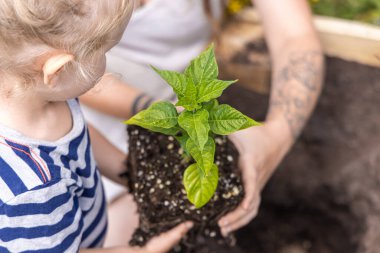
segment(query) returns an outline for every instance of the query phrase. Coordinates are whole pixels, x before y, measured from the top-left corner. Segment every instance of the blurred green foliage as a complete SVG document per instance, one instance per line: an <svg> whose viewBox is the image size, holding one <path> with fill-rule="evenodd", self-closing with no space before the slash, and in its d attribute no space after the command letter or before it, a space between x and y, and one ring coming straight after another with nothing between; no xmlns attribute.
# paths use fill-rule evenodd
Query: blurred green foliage
<svg viewBox="0 0 380 253"><path fill-rule="evenodd" d="M320 15L329 16L360 21L380 25L380 0L307 0L309 1L314 13ZM228 0L227 11L228 14L233 14L237 13L246 6L251 5L251 0Z"/></svg>
<svg viewBox="0 0 380 253"><path fill-rule="evenodd" d="M380 25L380 0L309 0L311 4L314 13L320 15L331 16L336 17L353 20L356 20Z"/></svg>
<svg viewBox="0 0 380 253"><path fill-rule="evenodd" d="M250 6L251 4L251 0L229 0L227 3L227 14L232 15L237 13L242 9L247 6Z"/></svg>

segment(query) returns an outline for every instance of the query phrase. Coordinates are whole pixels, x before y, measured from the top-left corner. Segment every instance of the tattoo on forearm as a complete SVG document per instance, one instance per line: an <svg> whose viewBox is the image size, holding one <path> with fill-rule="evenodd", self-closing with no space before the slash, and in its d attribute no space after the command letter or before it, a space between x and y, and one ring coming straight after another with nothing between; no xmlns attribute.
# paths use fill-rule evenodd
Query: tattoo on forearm
<svg viewBox="0 0 380 253"><path fill-rule="evenodd" d="M271 110L281 110L289 125L290 130L294 139L298 137L314 106L321 89L321 85L323 76L323 54L319 51L304 51L291 54L288 61L284 66L277 74L275 72L275 78L273 83L274 87L272 88L273 92L271 99L270 105Z"/></svg>

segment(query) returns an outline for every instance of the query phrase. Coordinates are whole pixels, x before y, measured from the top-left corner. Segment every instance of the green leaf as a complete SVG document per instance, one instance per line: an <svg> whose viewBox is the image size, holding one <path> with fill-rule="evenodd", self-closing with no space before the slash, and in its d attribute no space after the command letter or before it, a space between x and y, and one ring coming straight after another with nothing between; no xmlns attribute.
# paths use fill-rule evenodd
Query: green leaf
<svg viewBox="0 0 380 253"><path fill-rule="evenodd" d="M199 146L200 150L204 150L203 149L208 139L208 134L210 127L208 121L209 114L206 110L202 109L195 112L185 111L179 115L178 121L179 125L185 130L193 141Z"/></svg>
<svg viewBox="0 0 380 253"><path fill-rule="evenodd" d="M182 155L186 160L187 163L191 161L192 159L192 158L188 151L186 147L186 144L190 137L189 136L186 132L182 130L180 136L174 136L175 138L179 143L184 152Z"/></svg>
<svg viewBox="0 0 380 253"><path fill-rule="evenodd" d="M215 99L212 100L207 102L202 103L202 108L208 111L209 112L214 109L219 105L219 102Z"/></svg>
<svg viewBox="0 0 380 253"><path fill-rule="evenodd" d="M186 169L183 180L183 184L184 184L188 199L194 204L197 209L207 204L215 192L218 184L218 168L214 163L208 175L206 175L196 164L192 164Z"/></svg>
<svg viewBox="0 0 380 253"><path fill-rule="evenodd" d="M176 106L181 106L185 108L185 109L189 111L193 111L201 108L202 107L198 104L196 102L195 104L193 100L185 98L181 99L176 103Z"/></svg>
<svg viewBox="0 0 380 253"><path fill-rule="evenodd" d="M182 135L180 136L175 136L176 140L180 143L181 146L186 152L187 148L186 150L186 144L189 138L190 138L188 134L186 133L182 133Z"/></svg>
<svg viewBox="0 0 380 253"><path fill-rule="evenodd" d="M187 110L192 111L201 108L201 107L197 102L196 100L197 96L197 89L195 85L191 79L190 78L186 78L187 82L184 94L178 97L179 100L176 105L178 106L182 106Z"/></svg>
<svg viewBox="0 0 380 253"><path fill-rule="evenodd" d="M185 95L186 88L187 84L186 76L184 74L173 71L160 70L152 66L151 67L173 88L173 91L177 94L177 98Z"/></svg>
<svg viewBox="0 0 380 253"><path fill-rule="evenodd" d="M178 114L176 109L174 105L169 102L163 101L165 102L157 102L153 104L148 108L140 112L125 122L126 124L133 125L137 125L150 130L157 132L161 132L165 134L176 134L178 131L177 124Z"/></svg>
<svg viewBox="0 0 380 253"><path fill-rule="evenodd" d="M213 139L209 137L202 151L196 144L195 144L193 140L189 139L187 141L186 146L187 150L197 163L200 168L207 175L208 175L213 165L215 152L215 143Z"/></svg>
<svg viewBox="0 0 380 253"><path fill-rule="evenodd" d="M150 131L161 133L166 135L170 135L172 136L177 134L180 130L181 129L177 126L168 129L164 128L150 126L149 128L147 127L143 127L150 130L152 130Z"/></svg>
<svg viewBox="0 0 380 253"><path fill-rule="evenodd" d="M198 56L198 57L191 61L190 65L186 68L185 73L188 77L191 77L193 81L196 86L202 83L206 80L209 80L216 79L218 75L218 68L217 63L215 57L214 49L214 45L212 43L212 45L208 47L209 48L202 53Z"/></svg>
<svg viewBox="0 0 380 253"><path fill-rule="evenodd" d="M237 80L232 81L212 80L207 80L203 82L198 86L197 103L198 101L198 103L210 101L212 99L220 97L225 89L235 82L237 82Z"/></svg>
<svg viewBox="0 0 380 253"><path fill-rule="evenodd" d="M248 117L243 114L237 110L228 105L222 104L215 109L210 112L209 122L212 133L223 135L227 135L239 130L244 126L249 123L248 121Z"/></svg>
<svg viewBox="0 0 380 253"><path fill-rule="evenodd" d="M261 123L256 121L245 115L247 122L238 130L242 130L253 126L260 126L263 124Z"/></svg>

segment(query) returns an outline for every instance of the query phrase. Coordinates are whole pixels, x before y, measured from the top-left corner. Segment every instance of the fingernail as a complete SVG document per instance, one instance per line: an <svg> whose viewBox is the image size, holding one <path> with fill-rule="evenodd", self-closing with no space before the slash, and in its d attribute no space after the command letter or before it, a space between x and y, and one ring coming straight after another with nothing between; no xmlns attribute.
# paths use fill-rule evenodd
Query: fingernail
<svg viewBox="0 0 380 253"><path fill-rule="evenodd" d="M222 230L222 234L225 238L227 236L229 232L229 228L227 227L225 228L223 228Z"/></svg>
<svg viewBox="0 0 380 253"><path fill-rule="evenodd" d="M185 224L186 228L190 229L191 228L193 227L193 223L191 222L186 222Z"/></svg>
<svg viewBox="0 0 380 253"><path fill-rule="evenodd" d="M219 223L220 226L223 227L227 226L228 225L228 221L226 220L221 220Z"/></svg>

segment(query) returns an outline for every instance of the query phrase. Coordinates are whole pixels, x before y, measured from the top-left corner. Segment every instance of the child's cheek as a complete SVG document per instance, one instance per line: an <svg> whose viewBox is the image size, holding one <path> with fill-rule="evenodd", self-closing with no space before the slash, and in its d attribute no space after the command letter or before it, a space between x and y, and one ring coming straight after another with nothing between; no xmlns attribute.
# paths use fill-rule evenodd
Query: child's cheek
<svg viewBox="0 0 380 253"><path fill-rule="evenodd" d="M101 77L104 75L106 68L106 59L107 58L103 57L98 61L93 73L94 75L92 80L93 80L92 86L93 86L100 81Z"/></svg>

